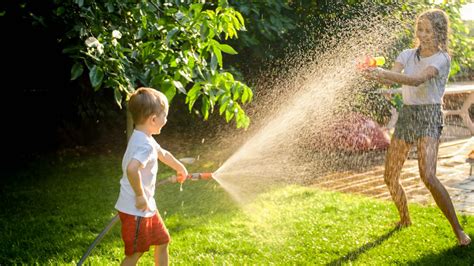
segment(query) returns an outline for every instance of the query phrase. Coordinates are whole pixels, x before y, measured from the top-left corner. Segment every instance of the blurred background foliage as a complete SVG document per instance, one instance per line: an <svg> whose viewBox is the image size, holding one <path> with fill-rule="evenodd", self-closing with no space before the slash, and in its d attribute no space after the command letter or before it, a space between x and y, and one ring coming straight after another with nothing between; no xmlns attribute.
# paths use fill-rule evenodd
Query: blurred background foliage
<svg viewBox="0 0 474 266"><path fill-rule="evenodd" d="M105 134L109 142L114 135L122 141L125 124L124 109L119 106L134 87L143 85L161 88L173 102L169 127L180 130L185 128L208 129L202 119L214 119L213 123L223 124L235 117L239 127L247 127L249 115L244 105L234 105L239 99L241 104L250 101L248 94L260 92L256 77L274 62L283 59L311 33L317 35L336 35L340 26L330 23L364 17L367 6L378 10L380 15L398 18L406 24L407 30L393 49L393 54L413 44L413 22L418 13L428 8L439 7L447 11L451 20L451 48L453 59L450 81L473 79L474 59L473 22L460 20L460 7L468 1L392 1L378 0L364 1L342 0L335 1L321 0L203 1L135 1L111 0L39 1L25 0L11 2L0 8L0 19L3 33L9 32L9 42L3 42L4 51L8 51L9 70L5 73L11 84L11 94L26 98L37 118L37 126L45 129L43 145L40 149L62 146L89 145ZM84 41L94 36L108 57L99 57L99 46L87 47ZM224 15L219 18L197 16L217 11ZM306 49L318 48L319 43L313 40ZM121 38L114 38L111 32L115 29L121 33ZM44 127L44 120L54 121ZM224 120L214 113L225 115ZM12 32L11 25L17 25ZM35 148L32 140L30 148Z"/></svg>

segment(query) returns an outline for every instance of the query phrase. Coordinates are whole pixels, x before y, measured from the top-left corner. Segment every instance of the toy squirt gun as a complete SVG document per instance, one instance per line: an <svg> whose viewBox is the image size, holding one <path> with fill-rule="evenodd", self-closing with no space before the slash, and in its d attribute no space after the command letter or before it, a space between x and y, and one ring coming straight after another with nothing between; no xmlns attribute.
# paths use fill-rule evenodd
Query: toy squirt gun
<svg viewBox="0 0 474 266"><path fill-rule="evenodd" d="M358 61L356 65L358 70L364 70L364 69L376 67L381 66L385 64L385 58L382 56L373 57L369 56L365 56L365 57L359 60Z"/></svg>
<svg viewBox="0 0 474 266"><path fill-rule="evenodd" d="M357 62L356 66L359 71L361 71L365 70L369 68L373 68L384 65L385 63L385 58L382 56L373 57L369 56L365 56L365 57L361 59ZM403 101L400 94L385 94L385 95L387 99L395 110L400 110L401 107L403 103Z"/></svg>

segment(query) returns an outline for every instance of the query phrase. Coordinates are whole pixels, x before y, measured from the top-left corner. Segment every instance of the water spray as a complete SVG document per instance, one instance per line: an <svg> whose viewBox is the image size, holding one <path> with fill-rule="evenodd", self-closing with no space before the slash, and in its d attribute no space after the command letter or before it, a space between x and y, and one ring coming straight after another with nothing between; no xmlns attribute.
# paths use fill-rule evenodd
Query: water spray
<svg viewBox="0 0 474 266"><path fill-rule="evenodd" d="M160 181L156 183L156 187L157 186L167 183L180 183L181 185L187 180L197 181L198 180L210 180L214 178L213 173L191 173L186 176L182 175L172 176L166 179ZM100 242L106 234L118 221L119 217L118 212L109 222L96 238L85 253L77 264L79 266L83 264L92 251Z"/></svg>

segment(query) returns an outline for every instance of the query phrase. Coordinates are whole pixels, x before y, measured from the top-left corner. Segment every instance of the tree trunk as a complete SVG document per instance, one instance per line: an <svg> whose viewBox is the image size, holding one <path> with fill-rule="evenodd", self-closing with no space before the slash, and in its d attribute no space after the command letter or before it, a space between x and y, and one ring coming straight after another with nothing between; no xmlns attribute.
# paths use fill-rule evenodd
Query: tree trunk
<svg viewBox="0 0 474 266"><path fill-rule="evenodd" d="M127 110L126 115L126 117L127 122L126 129L127 143L133 131L133 122L132 117L126 106Z"/></svg>

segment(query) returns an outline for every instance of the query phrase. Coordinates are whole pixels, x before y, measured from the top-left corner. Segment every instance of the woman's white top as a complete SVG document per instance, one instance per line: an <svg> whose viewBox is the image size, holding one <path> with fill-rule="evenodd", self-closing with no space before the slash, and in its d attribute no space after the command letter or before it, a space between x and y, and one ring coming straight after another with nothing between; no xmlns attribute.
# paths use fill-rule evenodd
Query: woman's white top
<svg viewBox="0 0 474 266"><path fill-rule="evenodd" d="M403 103L409 105L438 104L442 104L443 96L450 71L451 59L449 55L445 52L438 52L428 57L420 57L420 61L416 56L416 49L406 49L400 53L396 60L404 66L403 72L404 74L413 75L421 72L427 67L432 66L438 70L438 75L426 81L422 84L418 86L413 86L403 85L402 88Z"/></svg>

